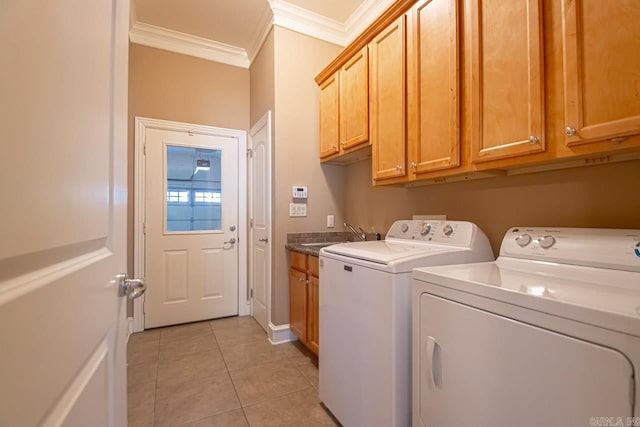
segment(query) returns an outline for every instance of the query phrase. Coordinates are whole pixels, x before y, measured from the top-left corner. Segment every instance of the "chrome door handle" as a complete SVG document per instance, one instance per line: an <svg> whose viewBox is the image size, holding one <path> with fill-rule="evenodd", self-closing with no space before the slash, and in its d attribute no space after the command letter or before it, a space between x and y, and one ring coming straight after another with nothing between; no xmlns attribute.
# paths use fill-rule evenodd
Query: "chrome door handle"
<svg viewBox="0 0 640 427"><path fill-rule="evenodd" d="M258 241L261 242L268 243L268 238L259 238Z"/></svg>
<svg viewBox="0 0 640 427"><path fill-rule="evenodd" d="M233 237L231 238L227 241L223 242L223 244L235 244L237 240L235 240L237 239Z"/></svg>
<svg viewBox="0 0 640 427"><path fill-rule="evenodd" d="M146 283L144 279L129 279L128 273L124 273L116 275L116 279L118 286L119 292L119 296L125 296L130 299L135 299L139 297L145 293L146 289Z"/></svg>

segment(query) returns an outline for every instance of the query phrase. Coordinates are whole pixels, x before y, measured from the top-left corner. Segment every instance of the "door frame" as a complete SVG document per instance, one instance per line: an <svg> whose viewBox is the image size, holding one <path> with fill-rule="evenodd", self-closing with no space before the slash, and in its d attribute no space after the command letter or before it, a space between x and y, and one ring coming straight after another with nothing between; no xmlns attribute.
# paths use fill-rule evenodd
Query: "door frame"
<svg viewBox="0 0 640 427"><path fill-rule="evenodd" d="M269 255L265 275L268 279L266 286L266 298L267 326L270 330L272 326L271 319L271 300L272 278L272 257L273 259L272 231L272 154L273 134L272 113L269 109L256 123L252 125L249 132L250 134L265 127L267 128L266 158L267 169L265 172L265 177L267 192L266 199L267 211L266 213L268 226L267 237L268 240L266 244L269 248ZM253 226L248 223L249 239L248 237L249 256L247 289L254 288L253 277ZM248 170L248 182L253 182L253 177L254 169L252 160L250 160L251 166ZM253 202L253 187L248 187L247 198L252 205ZM253 316L253 298L249 297L251 315ZM246 219L250 221L249 214ZM271 333L267 332L271 338Z"/></svg>
<svg viewBox="0 0 640 427"><path fill-rule="evenodd" d="M247 160L245 155L247 148L247 131L148 118L135 116L135 134L134 147L135 151L134 182L134 277L145 277L145 240L144 236L145 204L146 199L145 188L146 173L145 162L145 142L147 129L152 129L209 135L232 137L238 139L238 224L242 224L247 217ZM248 235L246 226L238 228L238 315L248 315L250 311L250 302L248 298L247 287L241 285L247 283L247 261ZM130 326L130 332L139 332L144 330L144 317L143 313L144 301L144 295L133 302L133 316Z"/></svg>

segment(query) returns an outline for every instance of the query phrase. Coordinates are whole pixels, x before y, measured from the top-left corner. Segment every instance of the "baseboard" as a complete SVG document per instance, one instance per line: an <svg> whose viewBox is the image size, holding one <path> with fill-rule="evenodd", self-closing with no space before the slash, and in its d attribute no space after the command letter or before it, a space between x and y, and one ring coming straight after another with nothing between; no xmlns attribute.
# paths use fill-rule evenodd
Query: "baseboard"
<svg viewBox="0 0 640 427"><path fill-rule="evenodd" d="M297 336L291 332L289 324L279 325L275 325L270 322L269 325L269 341L274 345L280 344L297 340Z"/></svg>

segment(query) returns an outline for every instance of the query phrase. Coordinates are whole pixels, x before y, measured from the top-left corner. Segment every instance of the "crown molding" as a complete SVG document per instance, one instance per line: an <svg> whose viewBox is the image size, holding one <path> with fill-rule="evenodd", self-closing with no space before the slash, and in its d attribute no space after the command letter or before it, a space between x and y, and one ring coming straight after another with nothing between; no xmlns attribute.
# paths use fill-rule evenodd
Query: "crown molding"
<svg viewBox="0 0 640 427"><path fill-rule="evenodd" d="M238 67L247 69L250 65L250 60L246 50L241 48L199 37L155 26L140 22L135 22L130 30L130 41L134 43L197 57Z"/></svg>
<svg viewBox="0 0 640 427"><path fill-rule="evenodd" d="M273 24L285 28L322 40L339 45L344 46L346 35L345 25L337 21L315 13L282 0L269 0L269 4L273 13Z"/></svg>
<svg viewBox="0 0 640 427"><path fill-rule="evenodd" d="M365 0L344 23L320 15L282 0L268 0L268 5L265 9L254 33L253 44L246 50L242 48L163 28L137 21L135 1L131 1L130 12L130 42L209 60L243 68L249 68L269 34L274 24L339 46L347 46L363 32L378 17L396 1L394 0Z"/></svg>
<svg viewBox="0 0 640 427"><path fill-rule="evenodd" d="M346 36L343 46L346 46L355 39L386 10L396 1L394 0L366 0L357 8L344 24Z"/></svg>
<svg viewBox="0 0 640 427"><path fill-rule="evenodd" d="M394 0L366 0L355 10L344 24L337 21L296 6L284 0L268 0L273 12L273 24L344 47L352 41L378 17L396 1Z"/></svg>
<svg viewBox="0 0 640 427"><path fill-rule="evenodd" d="M259 52L272 29L273 23L273 14L271 9L268 4L264 7L263 13L254 33L253 40L254 41L247 51L247 53L250 63L253 63L253 61Z"/></svg>

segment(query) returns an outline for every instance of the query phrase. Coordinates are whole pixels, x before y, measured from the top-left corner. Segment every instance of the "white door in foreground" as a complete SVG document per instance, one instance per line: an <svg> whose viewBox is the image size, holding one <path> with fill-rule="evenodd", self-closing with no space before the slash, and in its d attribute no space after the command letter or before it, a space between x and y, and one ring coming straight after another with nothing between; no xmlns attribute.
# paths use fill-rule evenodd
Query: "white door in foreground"
<svg viewBox="0 0 640 427"><path fill-rule="evenodd" d="M3 0L0 6L0 94L0 123L3 152L0 161L3 187L0 211L0 426L126 426L126 298L119 296L115 275L126 271L127 133L127 83L129 0L67 1Z"/></svg>

